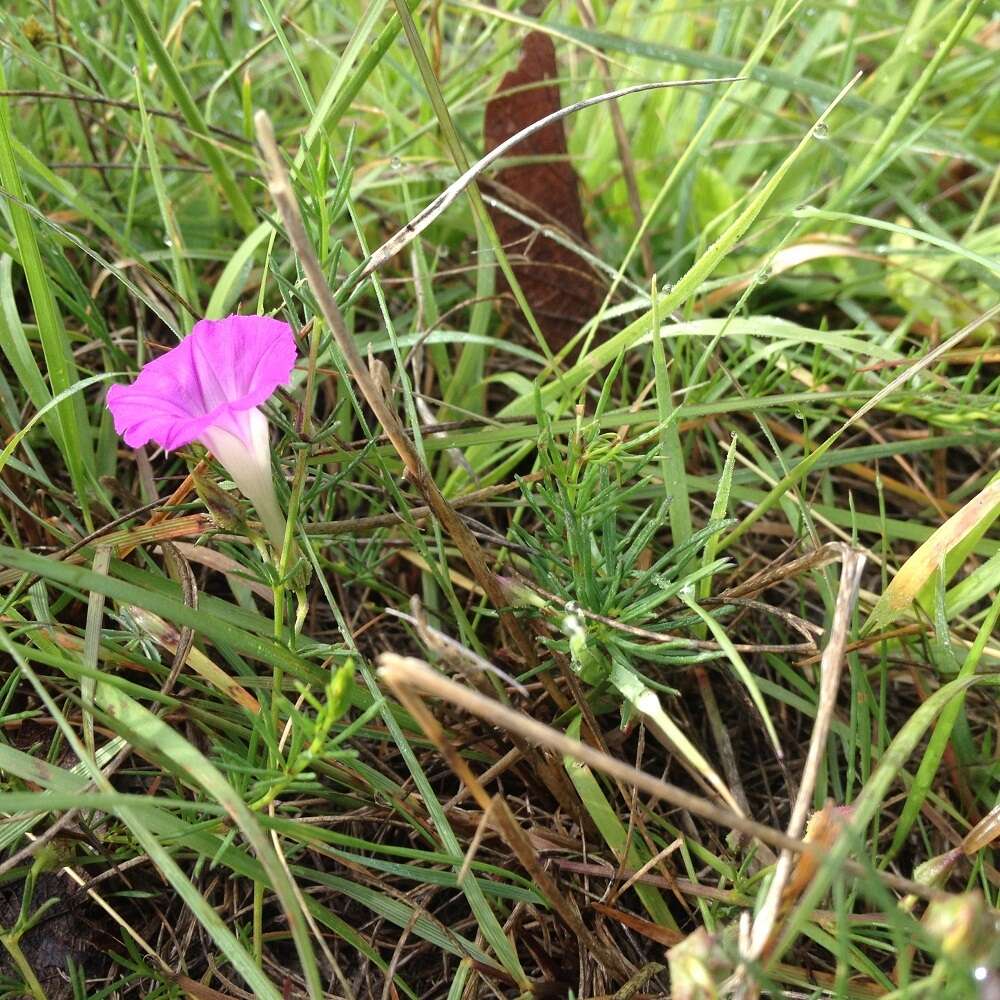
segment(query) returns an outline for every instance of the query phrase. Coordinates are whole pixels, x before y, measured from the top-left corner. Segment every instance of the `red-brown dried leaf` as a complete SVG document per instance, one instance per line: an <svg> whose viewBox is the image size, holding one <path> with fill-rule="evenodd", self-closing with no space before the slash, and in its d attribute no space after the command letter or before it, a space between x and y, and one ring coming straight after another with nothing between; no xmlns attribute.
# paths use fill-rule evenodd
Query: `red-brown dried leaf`
<svg viewBox="0 0 1000 1000"><path fill-rule="evenodd" d="M549 345L557 351L594 315L601 301L605 287L596 273L580 255L498 208L490 207L490 214L515 275ZM503 167L493 179L497 196L510 207L546 226L560 228L574 243L587 246L577 175L568 159L564 122L557 120L514 146L508 156L540 158L533 162ZM552 38L538 31L526 35L517 67L505 75L495 95L487 102L484 125L484 141L487 152L533 123L561 108L559 86L545 81L558 77Z"/></svg>

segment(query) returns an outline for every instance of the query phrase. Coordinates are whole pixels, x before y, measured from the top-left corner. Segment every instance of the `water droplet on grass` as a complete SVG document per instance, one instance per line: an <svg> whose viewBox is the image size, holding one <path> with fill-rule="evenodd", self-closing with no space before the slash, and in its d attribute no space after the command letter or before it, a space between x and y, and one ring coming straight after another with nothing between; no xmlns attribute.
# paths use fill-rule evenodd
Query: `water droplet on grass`
<svg viewBox="0 0 1000 1000"><path fill-rule="evenodd" d="M824 140L828 138L830 133L829 126L824 122L819 122L813 127L812 134L815 139L820 140Z"/></svg>

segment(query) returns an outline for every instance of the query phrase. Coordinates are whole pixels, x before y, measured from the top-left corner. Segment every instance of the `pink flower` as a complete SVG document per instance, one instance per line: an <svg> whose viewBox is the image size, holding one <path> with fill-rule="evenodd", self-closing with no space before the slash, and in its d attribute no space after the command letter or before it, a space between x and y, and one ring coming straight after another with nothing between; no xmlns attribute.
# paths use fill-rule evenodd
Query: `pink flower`
<svg viewBox="0 0 1000 1000"><path fill-rule="evenodd" d="M179 345L145 365L132 385L112 385L107 394L107 405L113 415L115 428L129 446L138 448L151 440L168 451L197 440L215 455L244 495L253 502L275 548L281 550L286 522L276 499L272 477L267 421L259 406L271 396L277 386L288 382L297 354L291 326L265 316L230 316L222 320L201 320Z"/></svg>

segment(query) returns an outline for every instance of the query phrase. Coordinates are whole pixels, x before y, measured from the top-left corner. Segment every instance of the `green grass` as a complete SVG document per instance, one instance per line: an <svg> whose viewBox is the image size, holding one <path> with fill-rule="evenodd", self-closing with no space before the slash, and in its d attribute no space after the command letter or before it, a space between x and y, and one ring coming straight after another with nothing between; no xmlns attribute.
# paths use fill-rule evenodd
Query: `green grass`
<svg viewBox="0 0 1000 1000"><path fill-rule="evenodd" d="M804 996L973 997L1000 981L997 674L1000 663L1000 400L997 38L991 5L961 0L883 0L854 4L473 3L137 2L14 0L0 21L0 997L621 997ZM607 278L608 297L571 349L553 356L521 294L503 281L520 248L501 245L475 185L368 278L364 261L481 156L483 109L531 27L554 37L564 105L638 83L736 76L736 82L637 93L619 100L628 148L618 146L607 104L584 109L566 120L593 255ZM103 395L205 316L271 312L301 332L294 382L268 402L277 489L292 528L275 560L246 535L254 516L214 463L178 505L167 502L203 453L132 453L115 435ZM488 602L462 537L434 518L348 369L269 195L252 119L263 108L273 123L313 247L347 325L438 487L472 531L509 604ZM376 669L382 652L413 657L697 798L699 804L532 743L445 700L426 700L441 732ZM839 827L822 813L806 833L824 845L813 873L778 860L798 796L803 807L852 806ZM867 557L857 597L840 580L846 546ZM766 951L748 954L742 919L770 938ZM629 202L622 155L635 176L640 212Z"/></svg>

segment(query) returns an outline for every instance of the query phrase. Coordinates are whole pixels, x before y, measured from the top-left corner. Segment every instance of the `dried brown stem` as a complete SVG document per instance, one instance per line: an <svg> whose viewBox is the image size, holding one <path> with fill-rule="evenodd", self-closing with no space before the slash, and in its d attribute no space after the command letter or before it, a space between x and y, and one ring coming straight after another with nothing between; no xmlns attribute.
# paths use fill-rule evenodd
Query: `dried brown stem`
<svg viewBox="0 0 1000 1000"><path fill-rule="evenodd" d="M266 162L270 193L285 226L286 232L325 320L357 385L403 463L407 476L424 498L428 506L464 557L476 581L498 611L501 622L513 639L521 654L530 665L536 661L534 647L513 615L503 609L507 603L503 589L488 565L483 550L470 530L443 496L409 438L396 412L391 408L373 377L345 323L326 280L303 223L296 199L266 112L258 111L255 118L258 140Z"/></svg>
<svg viewBox="0 0 1000 1000"><path fill-rule="evenodd" d="M411 688L447 701L478 717L536 744L571 757L616 779L634 785L647 794L716 824L747 834L773 846L810 857L817 863L822 863L824 850L713 803L574 739L543 723L440 675L422 660L385 653L379 659L379 675L395 694ZM885 872L879 872L877 876L887 887L929 899L938 898L946 894L931 887ZM846 873L871 877L871 871L853 862L845 862L843 869Z"/></svg>
<svg viewBox="0 0 1000 1000"><path fill-rule="evenodd" d="M141 106L136 103L102 96L74 92L70 93L36 89L9 89L0 91L0 97L12 99L47 100L67 100L75 104L85 103L110 107L129 111L138 112ZM147 107L147 115L164 118L175 122L188 131L192 131L181 113ZM249 141L240 134L212 125L207 125L208 131L240 144L245 144ZM134 169L133 164L122 164L121 169ZM105 166L120 166L116 164L105 164Z"/></svg>
<svg viewBox="0 0 1000 1000"><path fill-rule="evenodd" d="M835 709L851 618L857 599L866 559L864 553L845 549L840 582L829 640L822 654L819 702L802 777L787 829L788 836L798 839L802 836L823 757L827 748L827 740ZM762 955L778 919L783 893L792 869L793 854L787 848L781 854L763 906L754 922L749 958L755 959Z"/></svg>
<svg viewBox="0 0 1000 1000"><path fill-rule="evenodd" d="M503 836L540 891L563 921L579 938L582 944L603 962L605 966L625 979L632 974L618 953L605 946L587 927L574 901L565 895L539 858L528 837L514 816L502 795L490 796L476 777L465 760L448 740L443 729L413 687L406 684L394 684L391 675L386 674L387 680L396 697L417 722L445 759L455 774L469 790L484 813L494 816ZM384 667L413 661L390 652L379 657Z"/></svg>

